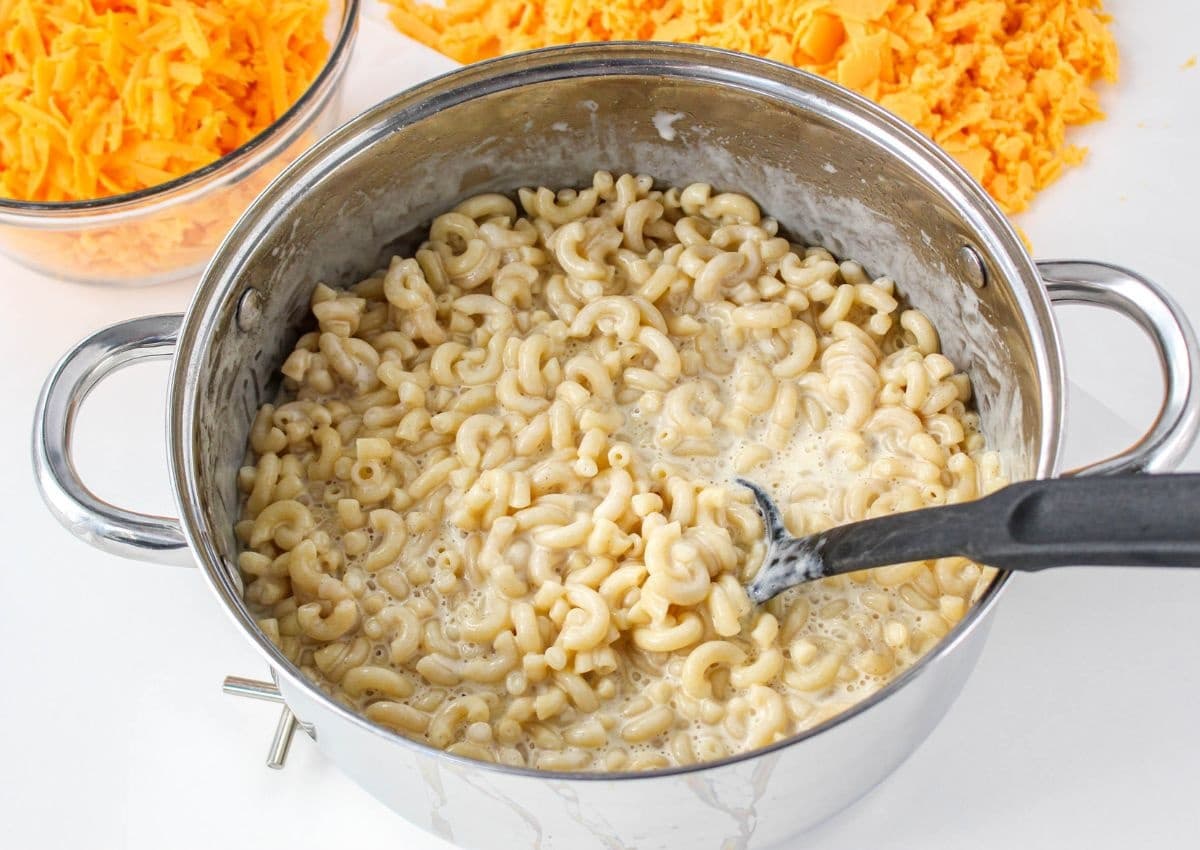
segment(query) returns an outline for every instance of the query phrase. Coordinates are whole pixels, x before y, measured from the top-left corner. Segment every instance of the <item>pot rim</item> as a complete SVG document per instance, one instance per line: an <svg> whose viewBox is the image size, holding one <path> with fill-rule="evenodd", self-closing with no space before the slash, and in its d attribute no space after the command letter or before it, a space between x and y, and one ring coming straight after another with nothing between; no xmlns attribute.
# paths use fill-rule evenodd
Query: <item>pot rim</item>
<svg viewBox="0 0 1200 850"><path fill-rule="evenodd" d="M967 220L1012 285L1012 294L1029 325L1032 354L1040 380L1041 421L1034 477L1056 476L1060 470L1066 384L1059 337L1048 297L1035 266L1011 224L992 199L952 157L912 127L865 98L812 74L775 62L717 48L646 42L612 42L552 47L498 58L452 71L384 100L325 137L284 171L250 206L218 249L203 276L185 318L172 371L168 449L183 530L209 584L227 612L278 676L343 720L423 755L473 768L541 780L605 781L659 778L724 767L793 746L853 719L890 697L963 642L992 609L1012 574L1004 570L941 641L901 674L873 694L822 723L773 744L715 761L647 771L598 772L556 772L485 762L451 754L378 725L332 699L300 672L266 637L257 626L205 528L196 472L199 461L193 426L198 419L199 362L212 337L220 309L261 232L303 193L321 165L339 162L377 138L434 113L500 91L567 78L594 76L672 76L736 88L819 112L850 131L863 133L920 172Z"/></svg>

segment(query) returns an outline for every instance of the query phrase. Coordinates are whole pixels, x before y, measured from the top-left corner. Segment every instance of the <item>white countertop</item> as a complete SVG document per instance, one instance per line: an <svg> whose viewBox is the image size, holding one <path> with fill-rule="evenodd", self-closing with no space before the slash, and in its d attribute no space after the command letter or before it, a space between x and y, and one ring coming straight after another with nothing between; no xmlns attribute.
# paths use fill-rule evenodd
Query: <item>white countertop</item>
<svg viewBox="0 0 1200 850"><path fill-rule="evenodd" d="M264 676L264 666L219 610L200 576L190 570L120 561L77 542L51 518L34 490L27 452L34 399L53 362L73 343L101 326L132 316L185 309L191 284L127 291L77 287L47 279L0 258L0 380L13 407L0 421L0 445L8 445L0 495L0 539L9 540L0 569L0 656L7 671L0 701L0 844L14 848L56 847L153 848L390 846L424 850L450 847L393 815L347 779L301 735L283 772L262 764L277 712L272 706L222 696L223 675ZM907 764L863 801L794 846L839 850L902 848L1192 848L1200 846L1200 645L1195 630L1200 572L1075 569L1013 580L978 668L952 712ZM1071 171L1019 219L1041 257L1087 257L1129 265L1165 285L1200 324L1197 199L1200 195L1200 69L1180 67L1199 49L1200 5L1110 0L1122 57L1122 81L1102 96L1110 118L1071 137L1094 148L1086 166ZM1086 460L1082 453L1119 448L1149 421L1159 401L1157 370L1147 342L1117 317L1075 308L1062 315L1071 380L1077 385L1069 462ZM166 365L156 364L123 372L100 387L85 407L78 438L78 465L100 495L132 507L172 513L162 436ZM347 114L453 64L392 32L371 7L351 74ZM1193 451L1185 467L1200 470L1200 452Z"/></svg>

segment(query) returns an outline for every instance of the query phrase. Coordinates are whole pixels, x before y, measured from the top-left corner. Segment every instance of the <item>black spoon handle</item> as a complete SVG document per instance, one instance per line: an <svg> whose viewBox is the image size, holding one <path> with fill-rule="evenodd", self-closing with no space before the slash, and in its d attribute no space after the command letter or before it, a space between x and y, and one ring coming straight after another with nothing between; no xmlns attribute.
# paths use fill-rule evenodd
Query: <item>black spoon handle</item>
<svg viewBox="0 0 1200 850"><path fill-rule="evenodd" d="M1036 480L1009 485L981 500L890 515L832 528L823 533L816 547L825 564L828 576L881 565L960 555L997 568L1028 571L1068 565L1200 566L1200 474L1140 474Z"/></svg>

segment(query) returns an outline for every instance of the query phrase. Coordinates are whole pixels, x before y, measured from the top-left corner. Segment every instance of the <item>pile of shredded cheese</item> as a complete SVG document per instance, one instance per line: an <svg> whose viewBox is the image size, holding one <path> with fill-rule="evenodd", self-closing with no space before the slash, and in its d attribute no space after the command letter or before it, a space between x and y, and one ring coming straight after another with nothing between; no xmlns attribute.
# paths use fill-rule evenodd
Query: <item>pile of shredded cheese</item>
<svg viewBox="0 0 1200 850"><path fill-rule="evenodd" d="M51 276L110 284L144 284L174 279L200 271L211 257L212 253L254 198L287 166L333 126L332 119L309 128L280 153L238 181L181 203L172 203L162 208L144 209L128 218L123 216L111 222L61 228L12 227L2 230L4 249ZM220 177L208 177L210 181L220 182Z"/></svg>
<svg viewBox="0 0 1200 850"><path fill-rule="evenodd" d="M246 143L282 115L315 79L330 50L323 28L326 0L0 0L0 197L51 202L98 198L147 188L194 171Z"/></svg>
<svg viewBox="0 0 1200 850"><path fill-rule="evenodd" d="M1008 212L1018 212L1066 166L1082 161L1084 150L1066 143L1065 128L1102 117L1093 82L1116 79L1117 53L1100 0L445 0L445 7L434 7L417 0L387 0L394 8L390 17L402 32L463 63L512 52L564 43L629 39L686 42L729 48L785 62L819 74L865 94L919 128L953 154Z"/></svg>

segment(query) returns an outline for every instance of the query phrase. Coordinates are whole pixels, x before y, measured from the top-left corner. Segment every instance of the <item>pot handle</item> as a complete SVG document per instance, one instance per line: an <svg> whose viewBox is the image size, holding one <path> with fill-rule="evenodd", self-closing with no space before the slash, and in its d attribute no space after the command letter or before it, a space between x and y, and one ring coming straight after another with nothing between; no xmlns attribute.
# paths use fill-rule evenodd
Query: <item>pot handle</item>
<svg viewBox="0 0 1200 850"><path fill-rule="evenodd" d="M71 448L73 427L79 408L91 390L110 373L137 361L172 357L182 321L182 314L168 314L128 320L93 333L68 352L52 371L43 388L35 413L32 450L35 479L46 505L63 526L80 539L103 551L128 558L184 566L194 565L178 519L139 513L121 508L100 499L84 485L73 462Z"/></svg>
<svg viewBox="0 0 1200 850"><path fill-rule="evenodd" d="M1037 265L1052 302L1056 304L1091 304L1113 310L1131 319L1148 333L1156 349L1164 381L1164 400L1150 429L1137 442L1119 454L1075 470L1071 474L1105 475L1144 472L1159 472L1175 469L1195 441L1200 424L1200 356L1195 333L1179 305L1158 285L1134 272L1118 266L1090 261L1043 261Z"/></svg>

